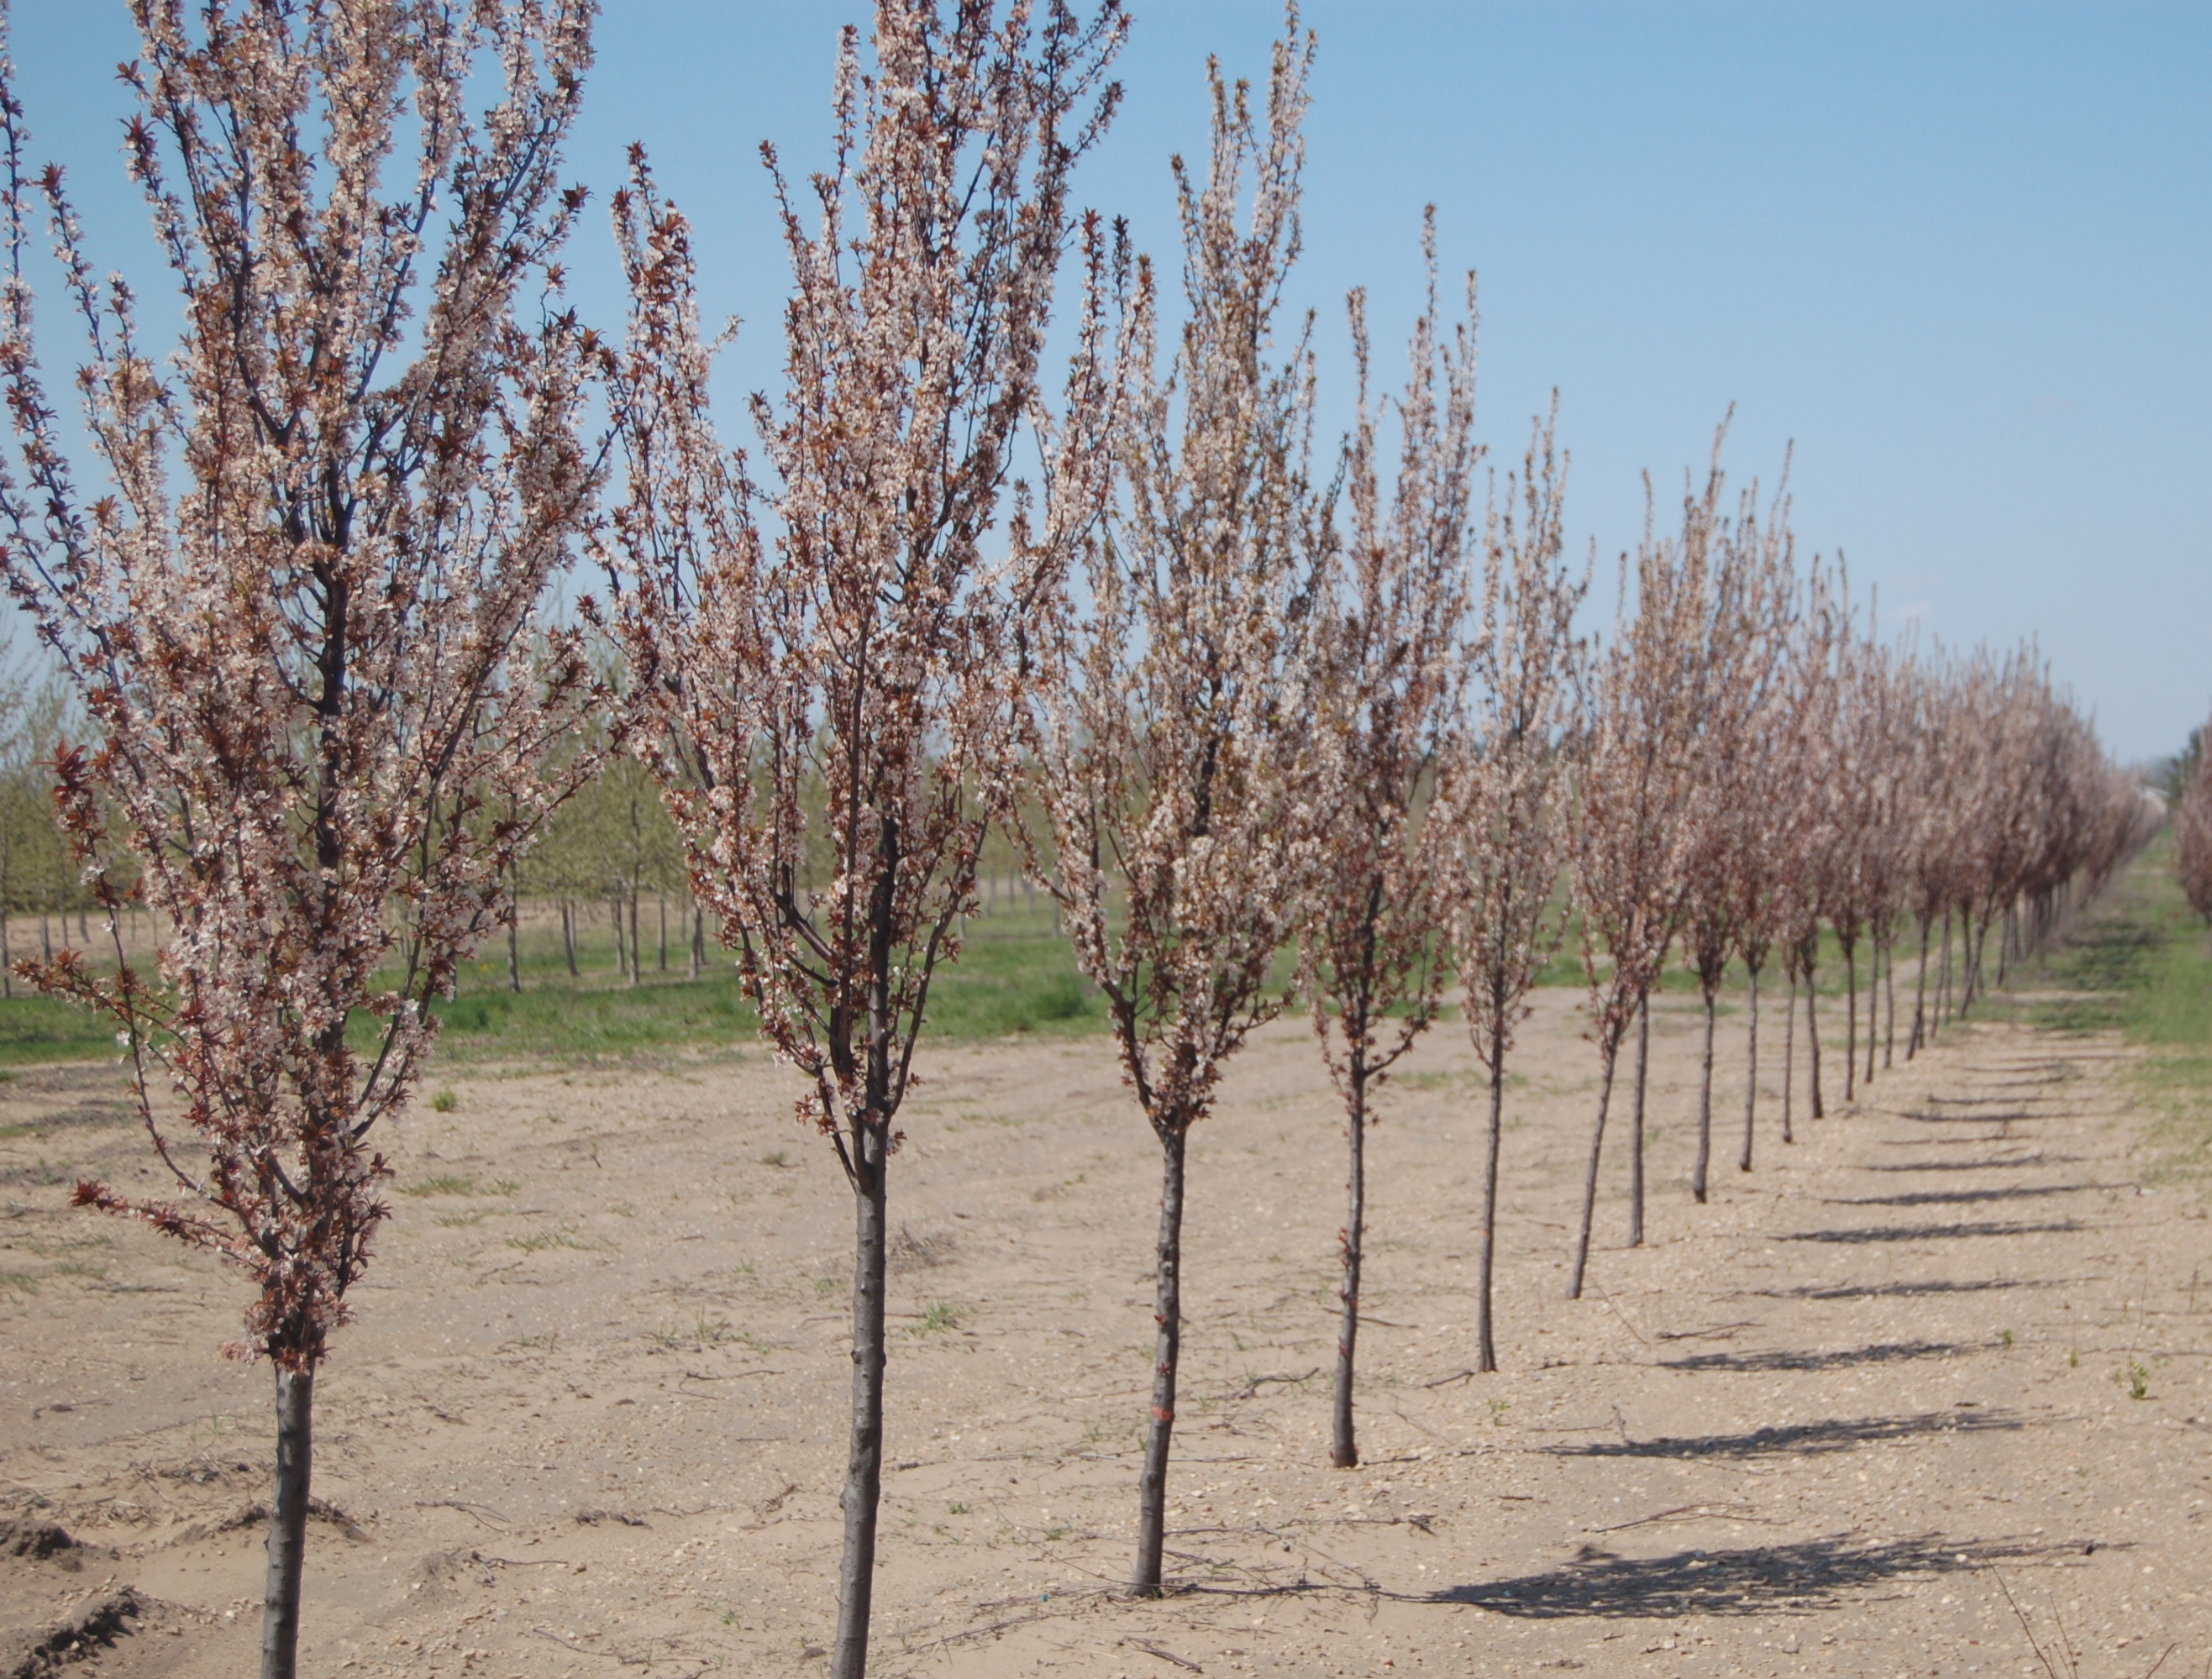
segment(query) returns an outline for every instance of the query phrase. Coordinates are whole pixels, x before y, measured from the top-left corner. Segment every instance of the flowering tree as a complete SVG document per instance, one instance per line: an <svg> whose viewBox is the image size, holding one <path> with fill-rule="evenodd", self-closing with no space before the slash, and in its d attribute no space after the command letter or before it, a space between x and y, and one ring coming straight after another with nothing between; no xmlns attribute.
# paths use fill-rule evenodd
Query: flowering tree
<svg viewBox="0 0 2212 1679"><path fill-rule="evenodd" d="M1692 843L1698 707L1693 689L1702 664L1708 563L1717 524L1721 483L1717 443L1703 493L1685 494L1681 534L1660 540L1648 531L1635 563L1635 611L1628 613L1628 561L1624 555L1615 639L1596 663L1594 700L1583 738L1568 848L1600 1061L1601 1082L1568 1296L1579 1300L1586 1271L1603 1137L1620 1047L1630 1024L1642 1019L1680 922ZM1642 1055L1631 1144L1631 1246L1641 1241L1643 1200Z"/></svg>
<svg viewBox="0 0 2212 1679"><path fill-rule="evenodd" d="M1282 282L1297 251L1302 121L1312 41L1299 42L1294 13L1274 51L1263 130L1241 82L1231 92L1212 66L1212 159L1202 181L1176 163L1189 315L1168 379L1158 376L1150 287L1139 281L1131 313L1133 391L1120 452L1126 479L1109 538L1089 544L1085 609L1063 593L1037 637L1048 672L1036 733L1036 791L1051 839L1050 887L1083 967L1105 994L1124 1071L1163 1151L1156 1281L1157 1352L1140 1494L1135 1591L1161 1591L1167 1471L1174 1422L1181 1324L1181 1238L1188 1133L1211 1109L1223 1064L1285 1000L1270 978L1276 954L1300 927L1310 863L1308 615L1315 534L1307 470L1312 373L1303 343L1279 365L1270 361ZM1244 226L1237 212L1248 171L1252 178Z"/></svg>
<svg viewBox="0 0 2212 1679"><path fill-rule="evenodd" d="M795 288L786 312L786 396L754 407L775 480L774 561L754 519L755 490L712 430L686 222L657 196L640 155L616 215L634 306L617 388L630 488L616 519L619 621L642 749L660 775L700 900L717 918L770 1042L807 1082L799 1112L830 1140L854 1197L853 1398L834 1676L857 1679L866 1667L882 1464L888 1176L934 973L957 956L988 824L1007 811L1032 664L1024 656L1074 530L1057 512L1040 534L1018 518L1003 560L985 555L1036 380L1060 253L1071 234L1070 172L1111 113L1119 89L1101 81L1125 27L1112 0L1089 21L1054 3L1042 15L963 0L946 17L932 0L884 0L876 8L872 73L850 29L838 58L836 167L813 183L820 221L813 232L776 175ZM1065 436L1099 470L1062 474L1103 495L1103 426L1079 415ZM1101 298L1095 224L1088 224L1094 282L1082 342L1093 346Z"/></svg>
<svg viewBox="0 0 2212 1679"><path fill-rule="evenodd" d="M209 3L196 15L149 1L135 7L143 56L125 74L138 103L125 150L182 301L183 341L167 363L141 340L131 287L99 282L56 167L27 179L21 112L9 85L0 90L9 261L0 361L22 473L0 478L0 572L81 697L97 742L59 755L58 804L114 940L115 968L63 951L34 976L119 1023L140 1112L174 1195L149 1200L86 1181L76 1201L130 1215L234 1262L255 1286L238 1352L275 1365L278 1440L260 1671L294 1672L315 1376L386 1210L372 1130L409 1100L460 959L508 913L507 872L567 780L538 769L592 696L589 669L570 637L532 646L533 613L587 508L596 475L574 424L587 342L567 315L518 318L524 288L558 282L552 260L580 198L554 178L590 55L588 3L434 9L402 3ZM100 494L84 494L33 351L26 224L42 197L88 357L78 379ZM152 974L124 959L109 864L126 852L167 937ZM471 118L466 97L480 70L497 82L490 108ZM374 1050L357 1054L348 1024L374 1017Z"/></svg>
<svg viewBox="0 0 2212 1679"><path fill-rule="evenodd" d="M1470 470L1480 451L1472 439L1475 367L1472 276L1467 321L1440 342L1431 211L1423 237L1431 274L1427 307L1412 336L1410 379L1398 405L1401 434L1395 493L1383 506L1368 391L1368 342L1362 294L1349 300L1360 403L1345 464L1352 527L1322 582L1316 607L1314 812L1319 846L1311 917L1302 935L1302 962L1313 1022L1331 1078L1345 1104L1349 1155L1331 1458L1339 1468L1358 1464L1352 1399L1364 1229L1364 1138L1376 1090L1436 1016L1449 972L1449 827L1434 799L1438 768L1456 746L1465 662L1460 637L1468 603L1466 548Z"/></svg>
<svg viewBox="0 0 2212 1679"><path fill-rule="evenodd" d="M1782 934L1784 918L1802 863L1802 842L1794 829L1800 804L1796 786L1795 718L1790 658L1797 597L1785 460L1784 477L1763 520L1758 513L1755 494L1745 497L1732 536L1739 563L1753 573L1749 667L1741 678L1752 687L1737 723L1741 736L1735 773L1738 842L1729 877L1735 952L1746 967L1747 1013L1744 1118L1738 1169L1752 1170L1758 1099L1759 980Z"/></svg>
<svg viewBox="0 0 2212 1679"><path fill-rule="evenodd" d="M1464 1014L1474 1049L1487 1076L1489 1092L1476 1301L1479 1369L1496 1371L1492 1300L1505 1064L1517 1025L1528 1015L1527 996L1562 931L1550 906L1564 840L1558 797L1577 719L1588 646L1572 633L1572 620L1588 589L1588 573L1577 581L1561 561L1565 459L1554 450L1552 420L1534 429L1519 479L1508 476L1503 508L1492 505L1486 531L1481 625L1473 651L1471 741L1446 761L1438 795L1457 846L1454 932Z"/></svg>

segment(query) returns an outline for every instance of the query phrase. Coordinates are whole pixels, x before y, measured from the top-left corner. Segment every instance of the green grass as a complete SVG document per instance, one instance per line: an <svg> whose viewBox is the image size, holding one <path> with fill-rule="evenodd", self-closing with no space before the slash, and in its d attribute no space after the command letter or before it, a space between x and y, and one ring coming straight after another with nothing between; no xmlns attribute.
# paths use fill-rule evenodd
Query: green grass
<svg viewBox="0 0 2212 1679"><path fill-rule="evenodd" d="M2159 1151L2155 1176L2196 1177L2212 1172L2212 931L2188 906L2172 869L2170 834L2165 834L2122 872L2046 954L2009 985L2010 997L1992 993L1990 1012L2062 1032L2117 1031L2149 1052L2127 1072L2139 1096L2154 1115L2153 1143Z"/></svg>
<svg viewBox="0 0 2212 1679"><path fill-rule="evenodd" d="M48 997L21 996L0 1000L0 1067L68 1061L114 1058L119 1053L113 1028L74 1003Z"/></svg>
<svg viewBox="0 0 2212 1679"><path fill-rule="evenodd" d="M579 916L578 975L570 975L556 930L532 920L519 944L522 991L509 990L505 944L497 939L460 969L458 996L433 1005L442 1026L435 1057L444 1068L518 1061L578 1064L740 1048L758 1043L755 1012L742 993L727 953L710 949L705 973L692 980L680 926L671 924L667 969L659 967L659 918L649 901L643 918L645 982L633 986L617 973L612 932L600 912ZM930 991L927 1032L933 1041L974 1042L1020 1036L1067 1037L1102 1033L1109 1025L1101 993L1081 975L1045 901L1001 901L967 925L960 960L939 970ZM0 1066L112 1058L117 1051L111 1029L75 1005L50 998L0 999ZM1580 989L1584 982L1571 930L1566 943L1542 971L1539 985ZM1843 990L1843 965L1831 935L1826 937L1819 976L1824 994ZM1677 961L1662 982L1667 994L1695 995L1695 977ZM380 1023L363 1015L351 1033L356 1050L373 1054ZM439 1088L422 1099L440 1112L452 1111L453 1094ZM1276 964L1275 983L1288 985L1292 964L1287 950ZM1774 992L1781 991L1778 960L1767 975ZM1730 973L1730 991L1741 986L1741 970Z"/></svg>

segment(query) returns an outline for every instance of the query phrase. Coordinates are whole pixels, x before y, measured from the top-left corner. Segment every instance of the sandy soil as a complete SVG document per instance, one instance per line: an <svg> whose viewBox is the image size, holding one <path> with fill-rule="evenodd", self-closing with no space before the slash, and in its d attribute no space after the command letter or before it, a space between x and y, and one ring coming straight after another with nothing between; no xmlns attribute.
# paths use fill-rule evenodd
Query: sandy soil
<svg viewBox="0 0 2212 1679"><path fill-rule="evenodd" d="M1568 993L1547 994L1510 1090L1499 1376L1474 1378L1468 1306L1481 1088L1461 1038L1439 1032L1391 1096L1375 1138L1361 1470L1325 1464L1341 1125L1304 1029L1281 1025L1244 1056L1193 1148L1184 1391L1170 1524L1177 1592L1160 1603L1125 1600L1148 1359L1157 1155L1103 1043L1018 1043L936 1053L909 1112L893 1191L899 1247L876 1670L885 1675L1521 1673L2025 1674L2065 1631L2085 1676L2198 1673L2212 1656L2204 1524L2212 1231L2198 1188L2157 1184L2115 1043L1988 1025L1963 1030L1784 1147L1769 1127L1748 1176L1724 1152L1711 1205L1688 1197L1695 1015L1670 1006L1655 1024L1650 1242L1626 1252L1616 1130L1588 1300L1560 1299L1595 1070ZM794 1124L783 1076L755 1052L676 1067L454 1078L450 1112L423 1107L388 1138L405 1193L319 1389L317 1489L331 1512L311 1530L306 1672L522 1676L816 1672L832 1622L845 1418L849 1204L827 1148ZM241 1305L236 1282L148 1233L64 1208L72 1175L142 1171L112 1069L24 1072L0 1091L0 1672L46 1672L31 1646L98 1615L80 1646L86 1675L233 1675L251 1670L270 1442L269 1373L217 1359ZM1740 1019L1728 1020L1720 1108L1740 1113ZM81 1543L40 1558L42 1523Z"/></svg>

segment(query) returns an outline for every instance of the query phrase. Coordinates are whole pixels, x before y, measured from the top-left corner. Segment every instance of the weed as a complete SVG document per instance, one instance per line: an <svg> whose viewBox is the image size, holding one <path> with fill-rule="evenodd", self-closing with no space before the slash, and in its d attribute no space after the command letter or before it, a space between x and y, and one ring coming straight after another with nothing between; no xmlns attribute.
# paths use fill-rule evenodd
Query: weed
<svg viewBox="0 0 2212 1679"><path fill-rule="evenodd" d="M814 1291L819 1296L826 1296L835 1292L842 1286L842 1279L835 1276L824 1276L815 1278L813 1283Z"/></svg>
<svg viewBox="0 0 2212 1679"><path fill-rule="evenodd" d="M513 1195L519 1186L516 1179L506 1179L481 1181L471 1176L445 1173L436 1175L400 1188L399 1193L413 1197L437 1196L452 1197L504 1197Z"/></svg>
<svg viewBox="0 0 2212 1679"><path fill-rule="evenodd" d="M2014 1343L2014 1331L2008 1328L2001 1331L2000 1341L2002 1347L2008 1351Z"/></svg>
<svg viewBox="0 0 2212 1679"><path fill-rule="evenodd" d="M1490 1414L1490 1420L1493 1427L1505 1427L1510 1402L1503 1397L1492 1397L1486 1401Z"/></svg>
<svg viewBox="0 0 2212 1679"><path fill-rule="evenodd" d="M0 1289L10 1288L25 1294L37 1293L40 1280L26 1273L0 1270Z"/></svg>
<svg viewBox="0 0 2212 1679"><path fill-rule="evenodd" d="M2148 1398L2149 1370L2140 1360L2131 1360L2121 1369L2114 1372L2113 1380L2122 1387L2130 1400L2142 1401Z"/></svg>
<svg viewBox="0 0 2212 1679"><path fill-rule="evenodd" d="M757 1157L758 1164L779 1169L788 1167L792 1162L788 1150L776 1149L763 1154Z"/></svg>
<svg viewBox="0 0 2212 1679"><path fill-rule="evenodd" d="M702 1318L694 1324L693 1337L702 1346L720 1344L734 1338L734 1333L726 1318L710 1320Z"/></svg>
<svg viewBox="0 0 2212 1679"><path fill-rule="evenodd" d="M958 1327L959 1320L954 1307L950 1302L941 1300L927 1303L920 1322L908 1327L908 1334L916 1337L944 1332Z"/></svg>
<svg viewBox="0 0 2212 1679"><path fill-rule="evenodd" d="M457 1097L452 1088L442 1088L433 1095L430 1105L434 1112L446 1113L453 1112L457 1106Z"/></svg>
<svg viewBox="0 0 2212 1679"><path fill-rule="evenodd" d="M963 1516L970 1513L970 1507L966 1502L952 1502L948 1506L948 1513L954 1516Z"/></svg>

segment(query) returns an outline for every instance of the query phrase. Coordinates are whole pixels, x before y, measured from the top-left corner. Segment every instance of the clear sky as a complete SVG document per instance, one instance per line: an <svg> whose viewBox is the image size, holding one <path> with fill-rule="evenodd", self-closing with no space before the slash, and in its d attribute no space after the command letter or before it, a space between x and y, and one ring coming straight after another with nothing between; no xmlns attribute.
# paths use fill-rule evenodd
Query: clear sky
<svg viewBox="0 0 2212 1679"><path fill-rule="evenodd" d="M1800 544L1847 555L1855 584L1878 585L1882 616L1960 644L2035 636L2124 759L2170 752L2212 706L2212 15L2205 4L1640 3L1309 3L1320 47L1310 124L1306 254L1293 294L1318 311L1329 415L1343 413L1345 289L1367 285L1378 347L1392 350L1418 305L1420 209L1437 205L1443 264L1482 276L1482 430L1500 464L1516 461L1529 418L1559 386L1576 543L1597 540L1602 570L1640 531L1644 470L1668 498L1733 401L1732 473L1771 480L1791 439ZM800 169L823 155L836 26L864 15L853 1L608 0L573 170L605 197L631 138L645 140L667 187L698 223L706 305L747 318L729 382L747 387L772 377L783 270L756 143L772 136ZM1122 118L1079 177L1079 197L1129 220L1173 272L1168 155L1205 145L1204 59L1258 79L1282 14L1261 0L1136 1ZM120 0L15 0L15 54L40 153L67 161L103 256L147 277L142 215L118 185L116 64L132 49ZM603 218L592 215L574 253L578 301L611 324L619 312Z"/></svg>

